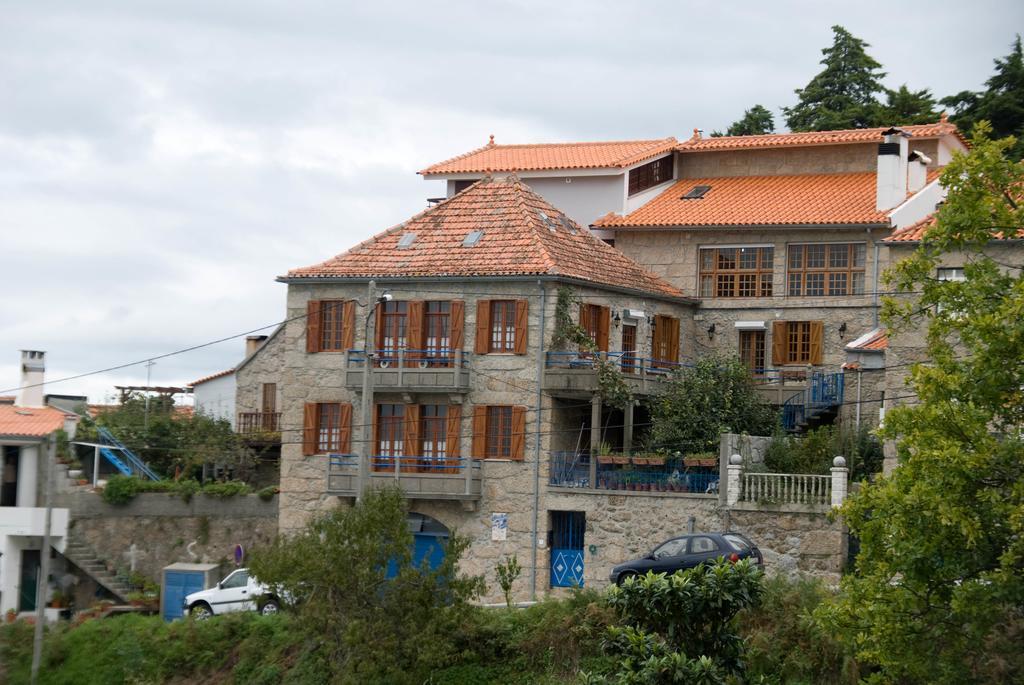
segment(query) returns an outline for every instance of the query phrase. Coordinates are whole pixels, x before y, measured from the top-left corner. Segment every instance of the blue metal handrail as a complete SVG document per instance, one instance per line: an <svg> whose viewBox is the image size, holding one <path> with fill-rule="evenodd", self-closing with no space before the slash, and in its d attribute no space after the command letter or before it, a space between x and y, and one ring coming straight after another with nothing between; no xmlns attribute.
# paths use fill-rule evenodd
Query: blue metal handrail
<svg viewBox="0 0 1024 685"><path fill-rule="evenodd" d="M593 457L586 453L564 452L551 452L549 462L549 485L559 487L582 488L604 490L627 490L642 491L706 493L717 491L719 476L717 467L687 467L678 459L667 459L664 463L646 466L631 464L618 465L601 463L600 457L596 465L597 483L590 483L590 461Z"/></svg>
<svg viewBox="0 0 1024 685"><path fill-rule="evenodd" d="M797 429L801 423L805 423L828 410L843 403L845 378L843 373L824 373L815 371L811 373L807 387L792 396L783 403L783 428L791 431Z"/></svg>
<svg viewBox="0 0 1024 685"><path fill-rule="evenodd" d="M134 475L141 474L151 480L162 480L159 476L143 461L118 440L109 429L101 426L97 429L101 442L107 443L110 447L99 448L104 457L120 471L126 475ZM120 452L121 457L117 456L114 451Z"/></svg>
<svg viewBox="0 0 1024 685"><path fill-rule="evenodd" d="M461 354L462 361L461 368L468 368L470 353L448 348L423 349L391 348L382 348L373 352L375 362L397 363L401 361L417 364L424 362L431 364L445 365L443 368L452 368ZM349 349L348 362L364 364L366 349Z"/></svg>
<svg viewBox="0 0 1024 685"><path fill-rule="evenodd" d="M439 472L455 472L463 470L472 464L472 459L464 457L436 457L421 455L403 455L399 456L385 455L370 455L370 462L371 468L393 472L395 467L395 460L398 459L398 472L412 472L421 473L434 471ZM360 457L356 455L342 454L330 454L329 459L329 464L332 470L336 468L358 466Z"/></svg>

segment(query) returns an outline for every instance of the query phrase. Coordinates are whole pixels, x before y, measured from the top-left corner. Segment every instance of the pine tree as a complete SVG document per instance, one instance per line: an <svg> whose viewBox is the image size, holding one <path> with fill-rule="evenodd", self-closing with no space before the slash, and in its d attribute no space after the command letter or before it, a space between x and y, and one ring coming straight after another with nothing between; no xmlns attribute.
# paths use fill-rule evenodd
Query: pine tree
<svg viewBox="0 0 1024 685"><path fill-rule="evenodd" d="M945 98L940 102L953 109L952 121L965 133L969 133L978 121L985 120L990 122L994 136L999 137L1014 135L1017 139L1016 145L1010 152L1012 159L1021 159L1024 155L1024 54L1019 33L1012 46L1010 54L1003 59L995 59L995 74L986 81L987 90L981 92L963 91L955 95Z"/></svg>
<svg viewBox="0 0 1024 685"><path fill-rule="evenodd" d="M875 95L886 91L879 80L885 76L879 63L867 54L868 44L838 25L832 27L834 38L833 46L821 50L825 58L820 62L826 67L810 81L805 88L796 90L799 101L793 108L783 108L788 126L792 131L815 131L869 127L881 124L882 107Z"/></svg>
<svg viewBox="0 0 1024 685"><path fill-rule="evenodd" d="M883 111L883 120L882 125L897 125L934 123L939 117L939 113L935 111L936 107L936 101L928 88L917 91L910 91L904 83L898 90L887 90L887 103Z"/></svg>
<svg viewBox="0 0 1024 685"><path fill-rule="evenodd" d="M774 134L775 128L773 116L769 110L760 104L757 104L745 111L743 117L729 127L725 135L732 136Z"/></svg>

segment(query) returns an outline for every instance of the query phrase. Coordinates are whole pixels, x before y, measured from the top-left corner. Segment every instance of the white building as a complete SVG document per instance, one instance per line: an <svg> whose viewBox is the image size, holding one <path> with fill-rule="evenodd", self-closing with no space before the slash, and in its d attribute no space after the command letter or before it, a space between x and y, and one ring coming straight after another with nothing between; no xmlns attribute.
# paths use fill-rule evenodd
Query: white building
<svg viewBox="0 0 1024 685"><path fill-rule="evenodd" d="M45 352L26 350L21 355L21 391L14 404L0 404L0 552L0 615L12 610L17 612L34 610L43 554L53 553L43 549L45 522L44 494L48 477L53 471L57 448L57 431L63 429L72 438L78 420L76 415L44 405L43 382L45 367ZM68 528L69 510L56 508L52 510L50 546L63 552Z"/></svg>
<svg viewBox="0 0 1024 685"><path fill-rule="evenodd" d="M190 384L193 394L195 412L217 419L223 419L229 421L232 427L235 428L236 381L235 374L235 369L229 369L202 378Z"/></svg>

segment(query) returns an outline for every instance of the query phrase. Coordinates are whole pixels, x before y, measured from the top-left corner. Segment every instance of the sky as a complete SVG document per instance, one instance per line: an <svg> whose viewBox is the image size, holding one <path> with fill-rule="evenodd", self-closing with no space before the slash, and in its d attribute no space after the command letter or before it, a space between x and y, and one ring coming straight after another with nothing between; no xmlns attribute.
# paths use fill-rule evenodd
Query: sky
<svg viewBox="0 0 1024 685"><path fill-rule="evenodd" d="M689 137L693 129L723 130L756 102L779 114L820 68L821 50L832 43L831 25L839 24L870 44L869 54L884 65L888 87L930 88L937 97L981 87L1024 24L1024 4L1017 0L982 2L722 2L527 1L366 3L233 0L19 2L0 0L0 270L5 286L0 301L0 395L20 385L19 349L47 351L47 393L88 395L93 402L113 398L113 386L146 383L143 364L59 383L57 379L138 361L245 332L268 332L284 317L285 286L274 280L289 269L319 262L424 209L426 198L444 194L438 182L423 181L416 170L485 144L490 133L501 143ZM243 356L245 336L155 362L151 383L177 386L235 365Z"/></svg>

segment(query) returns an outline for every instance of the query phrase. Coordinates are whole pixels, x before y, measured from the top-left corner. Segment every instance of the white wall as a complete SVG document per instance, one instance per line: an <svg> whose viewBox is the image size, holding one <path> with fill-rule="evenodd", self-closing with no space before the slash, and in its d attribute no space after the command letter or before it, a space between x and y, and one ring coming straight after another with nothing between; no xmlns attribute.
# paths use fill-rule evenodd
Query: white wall
<svg viewBox="0 0 1024 685"><path fill-rule="evenodd" d="M221 377L194 386L193 394L195 411L216 418L228 419L233 429L235 426L236 378L234 372Z"/></svg>
<svg viewBox="0 0 1024 685"><path fill-rule="evenodd" d="M0 510L0 595L0 615L17 608L21 566L21 551L27 549L40 549L45 528L45 509L32 507L5 507ZM52 512L50 532L51 536L51 546L61 552L64 550L69 518L69 509L54 508Z"/></svg>
<svg viewBox="0 0 1024 685"><path fill-rule="evenodd" d="M623 212L624 175L533 177L520 173L522 180L552 205L566 214L582 226L587 227L597 219L612 211L619 213ZM572 183L565 182L568 177Z"/></svg>
<svg viewBox="0 0 1024 685"><path fill-rule="evenodd" d="M37 502L37 488L39 472L39 465L40 445L22 445L19 453L18 476L16 501L17 507L35 507Z"/></svg>

